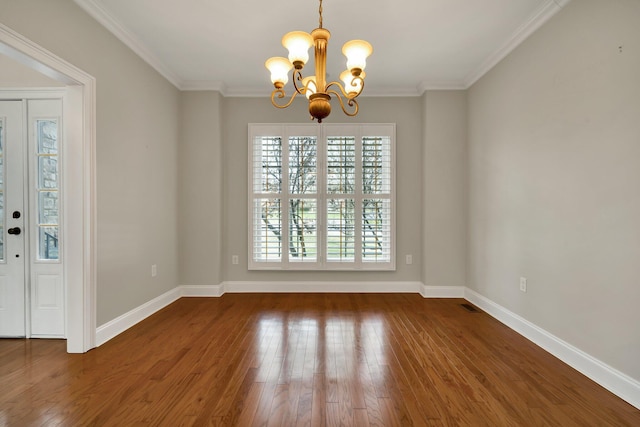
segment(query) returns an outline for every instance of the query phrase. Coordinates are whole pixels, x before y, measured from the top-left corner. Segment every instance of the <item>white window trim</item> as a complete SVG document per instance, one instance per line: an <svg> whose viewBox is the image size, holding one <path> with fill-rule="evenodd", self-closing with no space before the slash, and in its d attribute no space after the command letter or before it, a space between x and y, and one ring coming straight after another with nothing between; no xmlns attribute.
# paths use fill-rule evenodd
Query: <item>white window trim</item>
<svg viewBox="0 0 640 427"><path fill-rule="evenodd" d="M358 271L396 271L396 129L394 123L368 124L269 124L251 123L248 128L248 270L286 270L299 271L303 270ZM390 195L374 195L375 198L389 199L391 203L390 240L390 260L386 262L361 261L361 244L356 244L356 260L352 262L327 261L325 244L326 234L326 201L331 195L326 193L326 138L335 135L343 136L347 135L356 137L356 153L361 153L362 136L389 136L391 141ZM281 194L254 193L253 169L254 139L262 136L281 136L283 142L288 141L290 136L312 136L317 138L317 193L309 197L317 201L317 237L318 253L316 261L290 262L286 245L282 244L282 259L278 261L256 261L253 256L254 242L254 200L260 198L280 198L281 205L292 197L306 199L305 195L288 195L288 158L282 158L282 177ZM356 185L356 192L353 197L356 202L356 215L361 217L362 200L366 198L362 191L362 185ZM282 209L281 225L288 224L288 209ZM356 155L356 176L361 174L361 155ZM355 221L357 241L361 241L361 221Z"/></svg>

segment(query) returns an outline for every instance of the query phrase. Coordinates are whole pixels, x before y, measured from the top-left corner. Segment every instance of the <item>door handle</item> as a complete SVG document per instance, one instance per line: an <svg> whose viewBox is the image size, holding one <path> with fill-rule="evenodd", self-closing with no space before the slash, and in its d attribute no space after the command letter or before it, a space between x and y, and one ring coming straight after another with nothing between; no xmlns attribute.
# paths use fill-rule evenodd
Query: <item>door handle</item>
<svg viewBox="0 0 640 427"><path fill-rule="evenodd" d="M10 228L7 230L8 234L16 235L20 235L21 233L21 229L18 227L12 227L14 228Z"/></svg>

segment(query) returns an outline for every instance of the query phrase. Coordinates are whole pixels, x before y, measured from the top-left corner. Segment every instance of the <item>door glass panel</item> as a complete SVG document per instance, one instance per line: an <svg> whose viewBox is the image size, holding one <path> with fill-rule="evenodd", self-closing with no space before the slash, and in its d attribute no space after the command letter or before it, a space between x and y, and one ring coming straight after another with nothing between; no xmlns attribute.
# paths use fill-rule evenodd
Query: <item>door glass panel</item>
<svg viewBox="0 0 640 427"><path fill-rule="evenodd" d="M43 189L58 189L58 161L57 156L51 155L43 155L38 158L39 183L39 187Z"/></svg>
<svg viewBox="0 0 640 427"><path fill-rule="evenodd" d="M44 225L58 225L58 214L59 210L58 203L58 192L39 192L39 205L41 208L39 214L39 224Z"/></svg>
<svg viewBox="0 0 640 427"><path fill-rule="evenodd" d="M0 261L4 261L4 225L5 223L4 216L4 172L4 123L3 119L0 119Z"/></svg>
<svg viewBox="0 0 640 427"><path fill-rule="evenodd" d="M58 259L59 257L58 251L59 249L58 226L39 226L39 240L41 243L39 246L39 259L45 260Z"/></svg>
<svg viewBox="0 0 640 427"><path fill-rule="evenodd" d="M58 130L57 121L53 120L37 120L38 134L38 154L58 154Z"/></svg>
<svg viewBox="0 0 640 427"><path fill-rule="evenodd" d="M38 195L37 199L38 243L38 260L59 260L59 203L58 142L58 122L54 120L36 120L37 136L37 171Z"/></svg>

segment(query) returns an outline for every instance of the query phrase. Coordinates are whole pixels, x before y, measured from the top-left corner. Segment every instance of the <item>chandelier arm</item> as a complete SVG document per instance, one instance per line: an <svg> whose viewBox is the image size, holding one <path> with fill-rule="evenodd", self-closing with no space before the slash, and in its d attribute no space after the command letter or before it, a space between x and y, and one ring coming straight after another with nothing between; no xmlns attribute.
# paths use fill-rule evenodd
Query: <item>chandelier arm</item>
<svg viewBox="0 0 640 427"><path fill-rule="evenodd" d="M327 89L333 86L337 86L340 90L346 99L353 99L359 96L363 92L364 86L364 79L359 76L354 76L352 80L352 85L354 88L357 87L357 84L353 84L357 81L360 81L360 90L357 92L347 92L346 90L347 88L343 86L340 82L336 81L331 82L327 85ZM352 93L355 95L350 95Z"/></svg>
<svg viewBox="0 0 640 427"><path fill-rule="evenodd" d="M361 77L363 76L355 76L353 80L352 81L352 85L357 86L353 84L359 80L360 82L360 89L354 97L354 98L360 95L364 90L365 85L364 78Z"/></svg>
<svg viewBox="0 0 640 427"><path fill-rule="evenodd" d="M341 83L337 81L334 81L327 84L326 89L327 92L334 93L338 96L339 96L338 92L334 90L330 91L329 92L329 88L338 86L343 97L347 99L351 99L343 87Z"/></svg>
<svg viewBox="0 0 640 427"><path fill-rule="evenodd" d="M346 108L342 95L338 92L334 90L330 90L326 92L329 94L334 94L338 100L340 104L342 111L348 116L352 117L358 115L359 106L357 101L353 98L347 98L348 102L347 103L348 106L353 108L353 112L349 112Z"/></svg>
<svg viewBox="0 0 640 427"><path fill-rule="evenodd" d="M272 105L278 108L283 109L289 107L292 103L294 99L298 94L298 92L294 91L291 97L287 103L285 104L278 104L276 100L275 101L276 96L279 100L280 99L285 97L285 91L282 89L274 89L274 90L271 95L271 99Z"/></svg>
<svg viewBox="0 0 640 427"><path fill-rule="evenodd" d="M301 95L305 93L306 91L306 86L302 87L304 88L299 88L296 82L298 81L298 82L302 83L302 76L301 71L297 70L294 70L293 75L293 84L296 92Z"/></svg>

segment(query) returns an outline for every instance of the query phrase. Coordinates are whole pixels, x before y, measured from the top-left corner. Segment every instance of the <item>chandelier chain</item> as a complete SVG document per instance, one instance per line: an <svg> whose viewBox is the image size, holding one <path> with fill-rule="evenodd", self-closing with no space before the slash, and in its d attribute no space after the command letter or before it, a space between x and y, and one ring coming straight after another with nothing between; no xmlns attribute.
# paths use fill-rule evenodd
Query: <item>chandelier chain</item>
<svg viewBox="0 0 640 427"><path fill-rule="evenodd" d="M323 28L323 21L322 14L323 10L322 5L322 0L319 0L319 28Z"/></svg>

